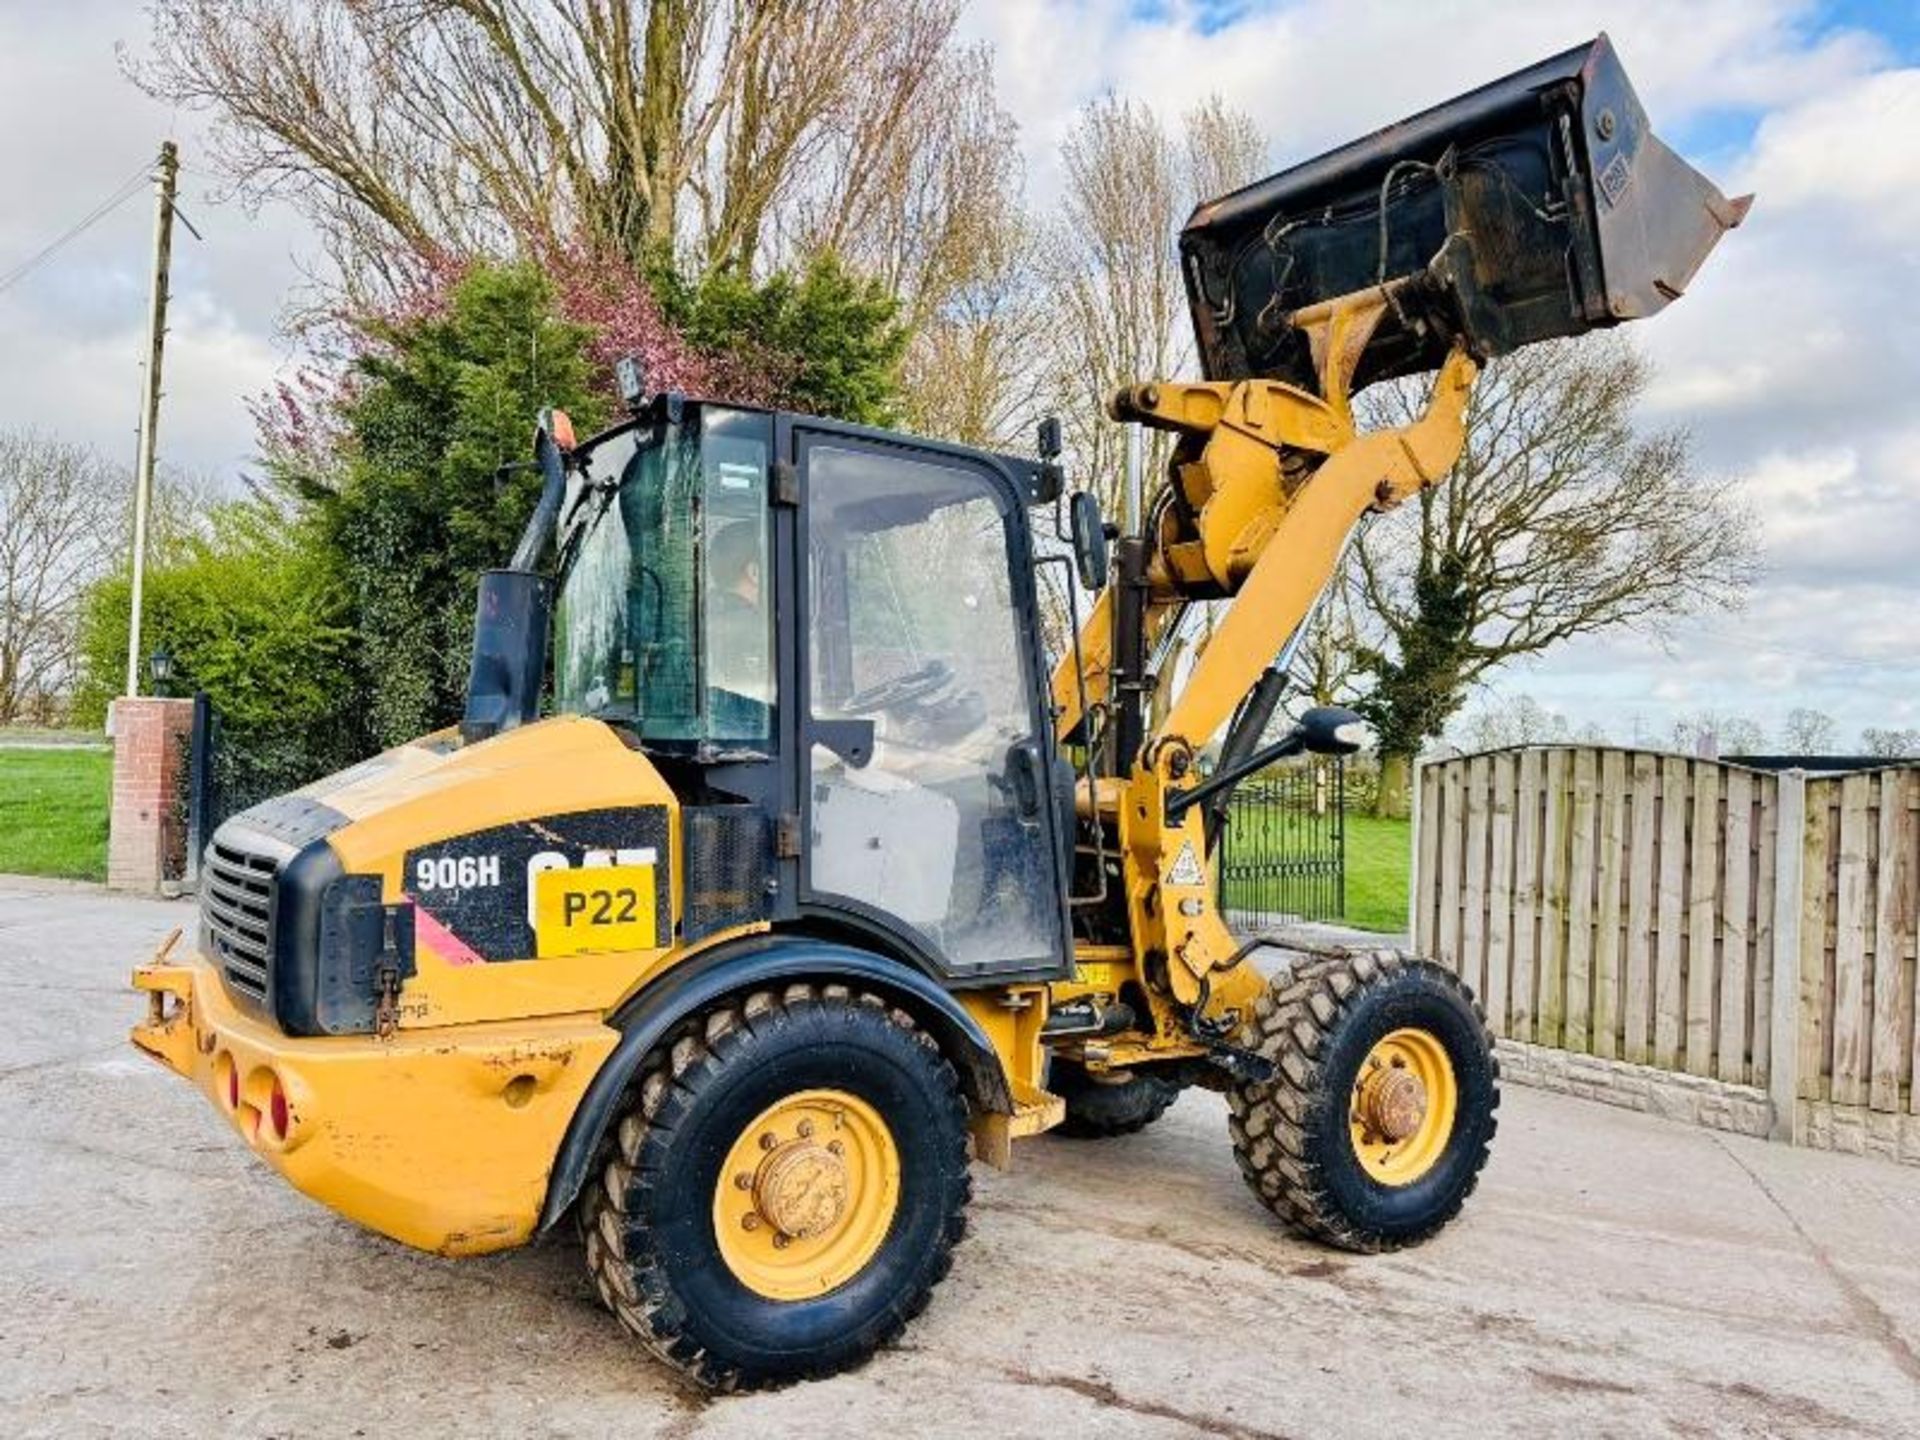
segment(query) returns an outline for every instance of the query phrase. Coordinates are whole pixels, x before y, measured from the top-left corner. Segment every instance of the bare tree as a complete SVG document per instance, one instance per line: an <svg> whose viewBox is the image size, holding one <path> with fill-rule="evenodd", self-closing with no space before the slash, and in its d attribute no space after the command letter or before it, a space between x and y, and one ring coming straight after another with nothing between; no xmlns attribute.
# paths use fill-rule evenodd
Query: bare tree
<svg viewBox="0 0 1920 1440"><path fill-rule="evenodd" d="M1104 416L1108 396L1125 383L1174 371L1180 343L1175 327L1180 305L1178 278L1169 263L1183 197L1174 142L1156 115L1146 105L1108 95L1085 108L1060 148L1065 187L1043 251L1055 343L1049 389L1063 416L1068 442L1083 478L1111 508L1119 487L1123 438Z"/></svg>
<svg viewBox="0 0 1920 1440"><path fill-rule="evenodd" d="M1910 728L1901 729L1868 727L1861 732L1861 745L1865 754L1872 757L1893 760L1920 758L1920 729Z"/></svg>
<svg viewBox="0 0 1920 1440"><path fill-rule="evenodd" d="M49 720L60 707L73 684L78 611L87 587L106 573L120 554L122 512L129 489L126 472L86 447L64 443L34 430L0 429L0 724Z"/></svg>
<svg viewBox="0 0 1920 1440"><path fill-rule="evenodd" d="M1545 708L1529 694L1519 694L1508 697L1490 698L1467 713L1457 727L1448 727L1448 738L1462 750L1470 752L1533 744L1567 743L1574 738L1573 728L1564 714Z"/></svg>
<svg viewBox="0 0 1920 1440"><path fill-rule="evenodd" d="M1357 645L1357 623L1353 607L1354 591L1337 576L1320 608L1310 618L1307 631L1298 650L1292 676L1294 693L1306 698L1312 706L1342 703L1351 696L1354 677L1354 656Z"/></svg>
<svg viewBox="0 0 1920 1440"><path fill-rule="evenodd" d="M496 253L530 246L556 252L584 239L640 264L676 248L700 269L725 265L751 272L828 247L846 251L917 303L923 288L935 293L955 251L955 221L1011 146L1011 125L993 102L991 66L953 39L962 0L529 0L154 0L152 61L130 68L150 94L215 113L216 160L246 197L285 196L312 216L350 280L391 283L397 263L422 255Z"/></svg>
<svg viewBox="0 0 1920 1440"><path fill-rule="evenodd" d="M1678 719L1671 729L1671 748L1678 752L1711 759L1733 755L1753 754L1764 750L1766 743L1764 727L1747 717L1711 709L1707 709Z"/></svg>
<svg viewBox="0 0 1920 1440"><path fill-rule="evenodd" d="M1782 733L1781 748L1784 753L1796 755L1813 755L1833 753L1837 742L1837 726L1831 716L1817 709L1806 707L1795 707L1788 712Z"/></svg>
<svg viewBox="0 0 1920 1440"><path fill-rule="evenodd" d="M1184 115L1186 178L1191 206L1220 197L1265 176L1269 169L1267 138L1251 116L1230 106L1218 93L1211 94Z"/></svg>
<svg viewBox="0 0 1920 1440"><path fill-rule="evenodd" d="M1060 148L1064 192L1044 238L1041 270L1049 292L1052 347L1047 392L1062 417L1078 470L1110 507L1118 489L1125 435L1104 418L1107 399L1123 384L1190 371L1193 351L1176 249L1177 232L1197 201L1251 181L1266 171L1265 142L1253 122L1213 96L1188 114L1179 141L1149 106L1109 94L1085 106ZM1157 476L1170 447L1165 436L1149 434L1148 475Z"/></svg>
<svg viewBox="0 0 1920 1440"><path fill-rule="evenodd" d="M349 270L385 269L391 255L497 250L515 235L593 237L639 259L651 244L674 237L680 196L726 117L723 97L737 88L782 7L759 7L739 28L730 23L749 7L712 0L650 0L642 9L622 0L315 0L158 0L153 9L153 60L132 72L151 94L215 112L216 159L249 198L284 195L310 213ZM711 44L720 51L719 63L704 63Z"/></svg>
<svg viewBox="0 0 1920 1440"><path fill-rule="evenodd" d="M1024 449L1032 443L1033 428L1047 403L1044 357L1049 334L1047 298L1033 268L1034 232L1016 207L980 211L973 231L972 272L916 325L903 365L906 424L923 433L989 448Z"/></svg>
<svg viewBox="0 0 1920 1440"><path fill-rule="evenodd" d="M1384 767L1381 812L1404 813L1410 761L1424 740L1438 733L1476 682L1514 658L1541 653L1575 636L1625 626L1654 629L1684 612L1736 604L1754 570L1752 528L1726 485L1696 472L1684 431L1639 432L1632 414L1651 377L1647 363L1619 333L1536 347L1494 363L1474 394L1463 453L1448 480L1372 527L1353 553L1369 631L1357 659L1371 686L1361 705L1379 734ZM1382 386L1368 397L1373 420L1400 424L1423 400L1418 388Z"/></svg>

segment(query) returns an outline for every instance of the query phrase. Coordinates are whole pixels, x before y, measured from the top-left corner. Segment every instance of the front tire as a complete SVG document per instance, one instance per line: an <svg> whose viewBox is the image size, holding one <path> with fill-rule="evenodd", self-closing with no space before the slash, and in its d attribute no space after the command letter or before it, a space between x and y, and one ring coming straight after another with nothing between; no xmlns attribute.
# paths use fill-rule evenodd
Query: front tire
<svg viewBox="0 0 1920 1440"><path fill-rule="evenodd" d="M1277 981L1257 1003L1241 1042L1275 1063L1272 1080L1237 1084L1229 1092L1231 1137L1243 1175L1263 1203L1291 1228L1341 1249L1373 1253L1411 1246L1433 1236L1459 1213L1486 1162L1497 1122L1498 1066L1483 1014L1463 982L1443 967L1393 951L1321 953Z"/></svg>
<svg viewBox="0 0 1920 1440"><path fill-rule="evenodd" d="M705 1386L728 1391L825 1376L853 1367L900 1334L950 1268L952 1248L963 1235L968 1200L967 1117L956 1075L930 1038L884 998L833 985L796 984L740 997L709 1010L645 1063L599 1181L582 1200L588 1266L603 1301L652 1352Z"/></svg>

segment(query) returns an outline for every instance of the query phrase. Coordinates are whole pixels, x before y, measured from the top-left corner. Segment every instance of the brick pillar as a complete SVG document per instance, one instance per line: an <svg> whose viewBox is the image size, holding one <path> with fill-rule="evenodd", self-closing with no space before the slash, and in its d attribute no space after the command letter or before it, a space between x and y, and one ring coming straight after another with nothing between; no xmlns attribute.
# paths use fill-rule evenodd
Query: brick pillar
<svg viewBox="0 0 1920 1440"><path fill-rule="evenodd" d="M109 723L115 741L107 882L112 888L156 892L164 879L183 874L185 834L179 800L192 722L192 700L139 697L114 700Z"/></svg>

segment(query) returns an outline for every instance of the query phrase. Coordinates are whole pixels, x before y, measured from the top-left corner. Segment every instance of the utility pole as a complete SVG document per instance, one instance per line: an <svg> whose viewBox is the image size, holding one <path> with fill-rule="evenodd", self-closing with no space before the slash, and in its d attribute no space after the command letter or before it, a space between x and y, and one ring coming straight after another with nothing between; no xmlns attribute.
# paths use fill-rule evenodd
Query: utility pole
<svg viewBox="0 0 1920 1440"><path fill-rule="evenodd" d="M168 301L172 232L179 161L176 144L170 139L161 146L156 183L156 211L153 276L149 316L148 347L136 466L130 626L125 695L132 697L139 693L143 585L162 381L162 363Z"/></svg>

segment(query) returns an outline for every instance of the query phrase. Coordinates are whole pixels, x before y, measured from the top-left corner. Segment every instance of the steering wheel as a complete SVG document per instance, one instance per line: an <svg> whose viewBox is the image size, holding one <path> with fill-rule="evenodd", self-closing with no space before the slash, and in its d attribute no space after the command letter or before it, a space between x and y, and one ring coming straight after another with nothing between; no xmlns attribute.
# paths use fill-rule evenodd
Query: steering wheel
<svg viewBox="0 0 1920 1440"><path fill-rule="evenodd" d="M849 695L838 704L843 713L863 714L890 709L928 696L945 687L952 677L952 669L944 662L934 658L918 669L876 684Z"/></svg>

